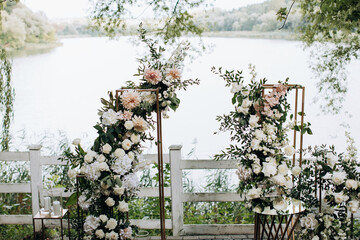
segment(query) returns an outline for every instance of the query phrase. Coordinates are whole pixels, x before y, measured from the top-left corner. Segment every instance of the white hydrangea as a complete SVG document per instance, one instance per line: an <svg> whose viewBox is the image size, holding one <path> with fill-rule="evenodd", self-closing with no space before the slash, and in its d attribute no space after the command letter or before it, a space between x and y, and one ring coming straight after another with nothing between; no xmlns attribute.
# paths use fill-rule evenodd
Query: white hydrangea
<svg viewBox="0 0 360 240"><path fill-rule="evenodd" d="M92 203L92 198L90 197L89 199L87 196L87 192L79 196L78 201L78 203L81 209L86 210L88 210Z"/></svg>
<svg viewBox="0 0 360 240"><path fill-rule="evenodd" d="M123 186L126 190L131 191L132 191L136 190L139 186L140 183L138 177L133 173L126 175L123 180Z"/></svg>
<svg viewBox="0 0 360 240"><path fill-rule="evenodd" d="M92 234L95 229L100 225L100 221L99 218L98 218L94 216L90 215L91 216L87 216L85 222L83 226L84 228L84 232L87 234Z"/></svg>
<svg viewBox="0 0 360 240"><path fill-rule="evenodd" d="M93 164L87 165L84 171L85 176L90 180L96 180L101 176L101 172L99 171L99 167L100 163L98 162L94 162Z"/></svg>
<svg viewBox="0 0 360 240"><path fill-rule="evenodd" d="M123 175L130 171L132 167L132 161L126 154L124 157L120 159L120 158L115 159L115 161L111 168L114 172L120 175Z"/></svg>

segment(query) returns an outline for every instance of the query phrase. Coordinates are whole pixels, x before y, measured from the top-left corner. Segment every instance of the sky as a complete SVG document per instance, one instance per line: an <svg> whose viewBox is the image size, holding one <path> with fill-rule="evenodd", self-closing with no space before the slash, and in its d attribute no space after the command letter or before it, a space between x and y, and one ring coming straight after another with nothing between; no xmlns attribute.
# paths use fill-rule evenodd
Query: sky
<svg viewBox="0 0 360 240"><path fill-rule="evenodd" d="M89 0L21 0L25 4L31 9L36 12L41 11L45 13L49 19L70 18L74 18L85 17L86 15L89 3ZM210 0L207 2L212 2L214 7L222 8L223 9L230 10L234 8L237 8L251 4L260 3L267 0Z"/></svg>

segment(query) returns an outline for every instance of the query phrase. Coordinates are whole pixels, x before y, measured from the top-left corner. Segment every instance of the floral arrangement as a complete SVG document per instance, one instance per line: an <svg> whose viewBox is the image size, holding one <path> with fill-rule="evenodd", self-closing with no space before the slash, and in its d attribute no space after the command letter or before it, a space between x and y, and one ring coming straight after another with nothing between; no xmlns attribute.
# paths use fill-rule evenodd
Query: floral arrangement
<svg viewBox="0 0 360 240"><path fill-rule="evenodd" d="M103 107L99 110L100 122L93 127L97 130L98 136L90 150L85 151L80 144L80 139L75 139L72 143L76 146L73 154L70 149L65 151L63 159L68 161L69 168L68 175L74 178L79 174L84 177L78 177L78 183L80 195L78 199L78 204L86 215L85 219L75 223L83 230L79 239L131 239L136 226L130 226L128 219L128 204L135 195L139 187L139 182L136 172L150 164L141 157L141 144L145 141L154 139L147 131L155 126L152 117L152 113L156 112L156 96L154 92L139 92L134 89L159 89L160 110L164 118L168 117L167 112L171 109L176 110L180 102L175 92L193 84L198 84L200 80L181 80L182 63L186 55L186 51L189 47L189 43L182 43L168 59L164 58L165 49L154 40L146 38L146 31L140 28L140 39L149 47L150 55L139 60L140 66L136 75L141 78L138 86L133 82L128 82L126 88L132 88L125 91L116 99L113 94L109 92L109 100L102 99Z"/></svg>
<svg viewBox="0 0 360 240"><path fill-rule="evenodd" d="M327 239L331 240L340 239L354 239L354 230L348 215L349 212L353 214L359 210L360 190L360 165L355 158L346 156L342 153L337 155L333 146L329 147L323 146L308 149L311 154L312 158L304 160L302 173L294 180L298 183L292 192L292 196L296 196L303 202L306 209L300 221L300 230L297 231L299 239ZM319 195L321 190L322 196L320 202ZM317 190L317 196L313 195Z"/></svg>
<svg viewBox="0 0 360 240"><path fill-rule="evenodd" d="M232 141L236 142L220 154L216 155L214 159L239 159L237 174L239 178L239 192L241 196L250 208L260 213L274 214L286 211L290 203L286 197L290 192L293 187L292 176L296 176L300 174L301 168L297 166L292 169L290 160L287 156L293 156L295 151L293 146L289 144L287 137L287 131L293 127L287 123L290 106L286 98L289 90L291 89L287 84L287 80L276 85L270 92L266 92L263 86L266 82L266 78L256 82L256 74L253 66L251 68L252 79L248 85L244 85L244 78L241 71L227 71L223 73L221 67L218 71L213 68L213 72L220 75L226 82L226 86L231 87L232 99L234 106L234 110L227 115L220 116L216 119L221 122L220 131L230 131Z"/></svg>

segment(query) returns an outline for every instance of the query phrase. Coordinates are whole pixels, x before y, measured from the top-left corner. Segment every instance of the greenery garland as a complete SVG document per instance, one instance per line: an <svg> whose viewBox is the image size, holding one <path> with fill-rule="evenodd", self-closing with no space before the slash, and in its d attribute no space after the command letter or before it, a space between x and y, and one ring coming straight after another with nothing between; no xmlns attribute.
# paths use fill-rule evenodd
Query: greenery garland
<svg viewBox="0 0 360 240"><path fill-rule="evenodd" d="M148 130L154 127L155 123L152 118L152 114L156 111L156 95L152 92L139 92L135 90L126 90L116 99L113 94L109 92L109 100L102 99L103 107L99 110L100 122L94 126L98 132L98 136L90 150L86 151L80 146L80 139L75 139L73 143L76 147L73 154L70 149L65 151L63 159L68 161L70 168L68 175L73 178L80 172L84 177L79 178L79 189L81 194L78 200L79 206L88 213L85 220L77 223L77 227L83 229L80 239L130 239L133 233L134 226L130 226L128 219L128 204L135 195L139 187L139 182L136 173L150 163L141 157L141 149L143 141L154 140ZM181 80L181 68L190 43L182 43L166 61L164 57L165 49L154 40L146 38L146 31L140 27L140 39L148 47L150 55L138 60L140 64L136 76L140 77L140 84L136 85L133 81L128 82L126 88L137 89L159 89L159 95L160 109L164 117L168 117L167 112L178 108L180 102L175 91L186 88L187 86L200 83L198 79ZM117 100L119 104L116 106Z"/></svg>

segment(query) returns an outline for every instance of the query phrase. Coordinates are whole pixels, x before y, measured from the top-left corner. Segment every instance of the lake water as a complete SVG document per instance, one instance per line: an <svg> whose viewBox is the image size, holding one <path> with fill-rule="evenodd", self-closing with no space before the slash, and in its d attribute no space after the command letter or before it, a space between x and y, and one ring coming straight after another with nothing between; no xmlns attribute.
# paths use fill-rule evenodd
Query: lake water
<svg viewBox="0 0 360 240"><path fill-rule="evenodd" d="M339 125L345 121L351 126L350 130L358 148L360 147L360 109L358 105L358 97L360 72L359 61L353 61L348 69L349 91L345 107L353 116L349 119L342 116L331 116L322 114L318 105L312 102L313 97L317 94L315 82L308 67L308 52L304 51L300 42L279 40L221 38L204 38L205 43L214 45L213 51L198 58L186 66L183 74L184 78L200 78L201 85L190 87L188 91L180 93L181 105L175 113L171 113L169 119L163 121L163 131L164 151L167 152L168 146L174 144L182 144L184 157L195 145L196 151L193 157L207 158L219 152L229 144L229 138L227 134L213 135L219 125L215 119L217 115L227 113L232 109L230 93L220 78L210 72L211 66L222 67L226 69L243 69L247 73L248 63L256 65L259 77L266 77L271 84L289 77L291 83L303 84L306 88L306 100L305 104L306 120L311 122L314 135L304 137L305 146L325 143L336 144L338 150L342 152L345 148L344 128ZM16 58L13 62L13 82L16 90L15 113L15 120L12 126L13 133L25 128L28 136L28 143L38 143L43 132L65 131L70 140L77 137L85 137L88 144L97 136L92 126L98 121L97 110L101 105L99 99L107 96L107 91L121 88L126 81L135 79L132 75L136 72L137 66L136 57L141 57L139 48L131 44L127 36L115 41L110 41L105 38L85 38L61 40L63 45L48 53ZM149 149L145 152L154 152L156 149Z"/></svg>

